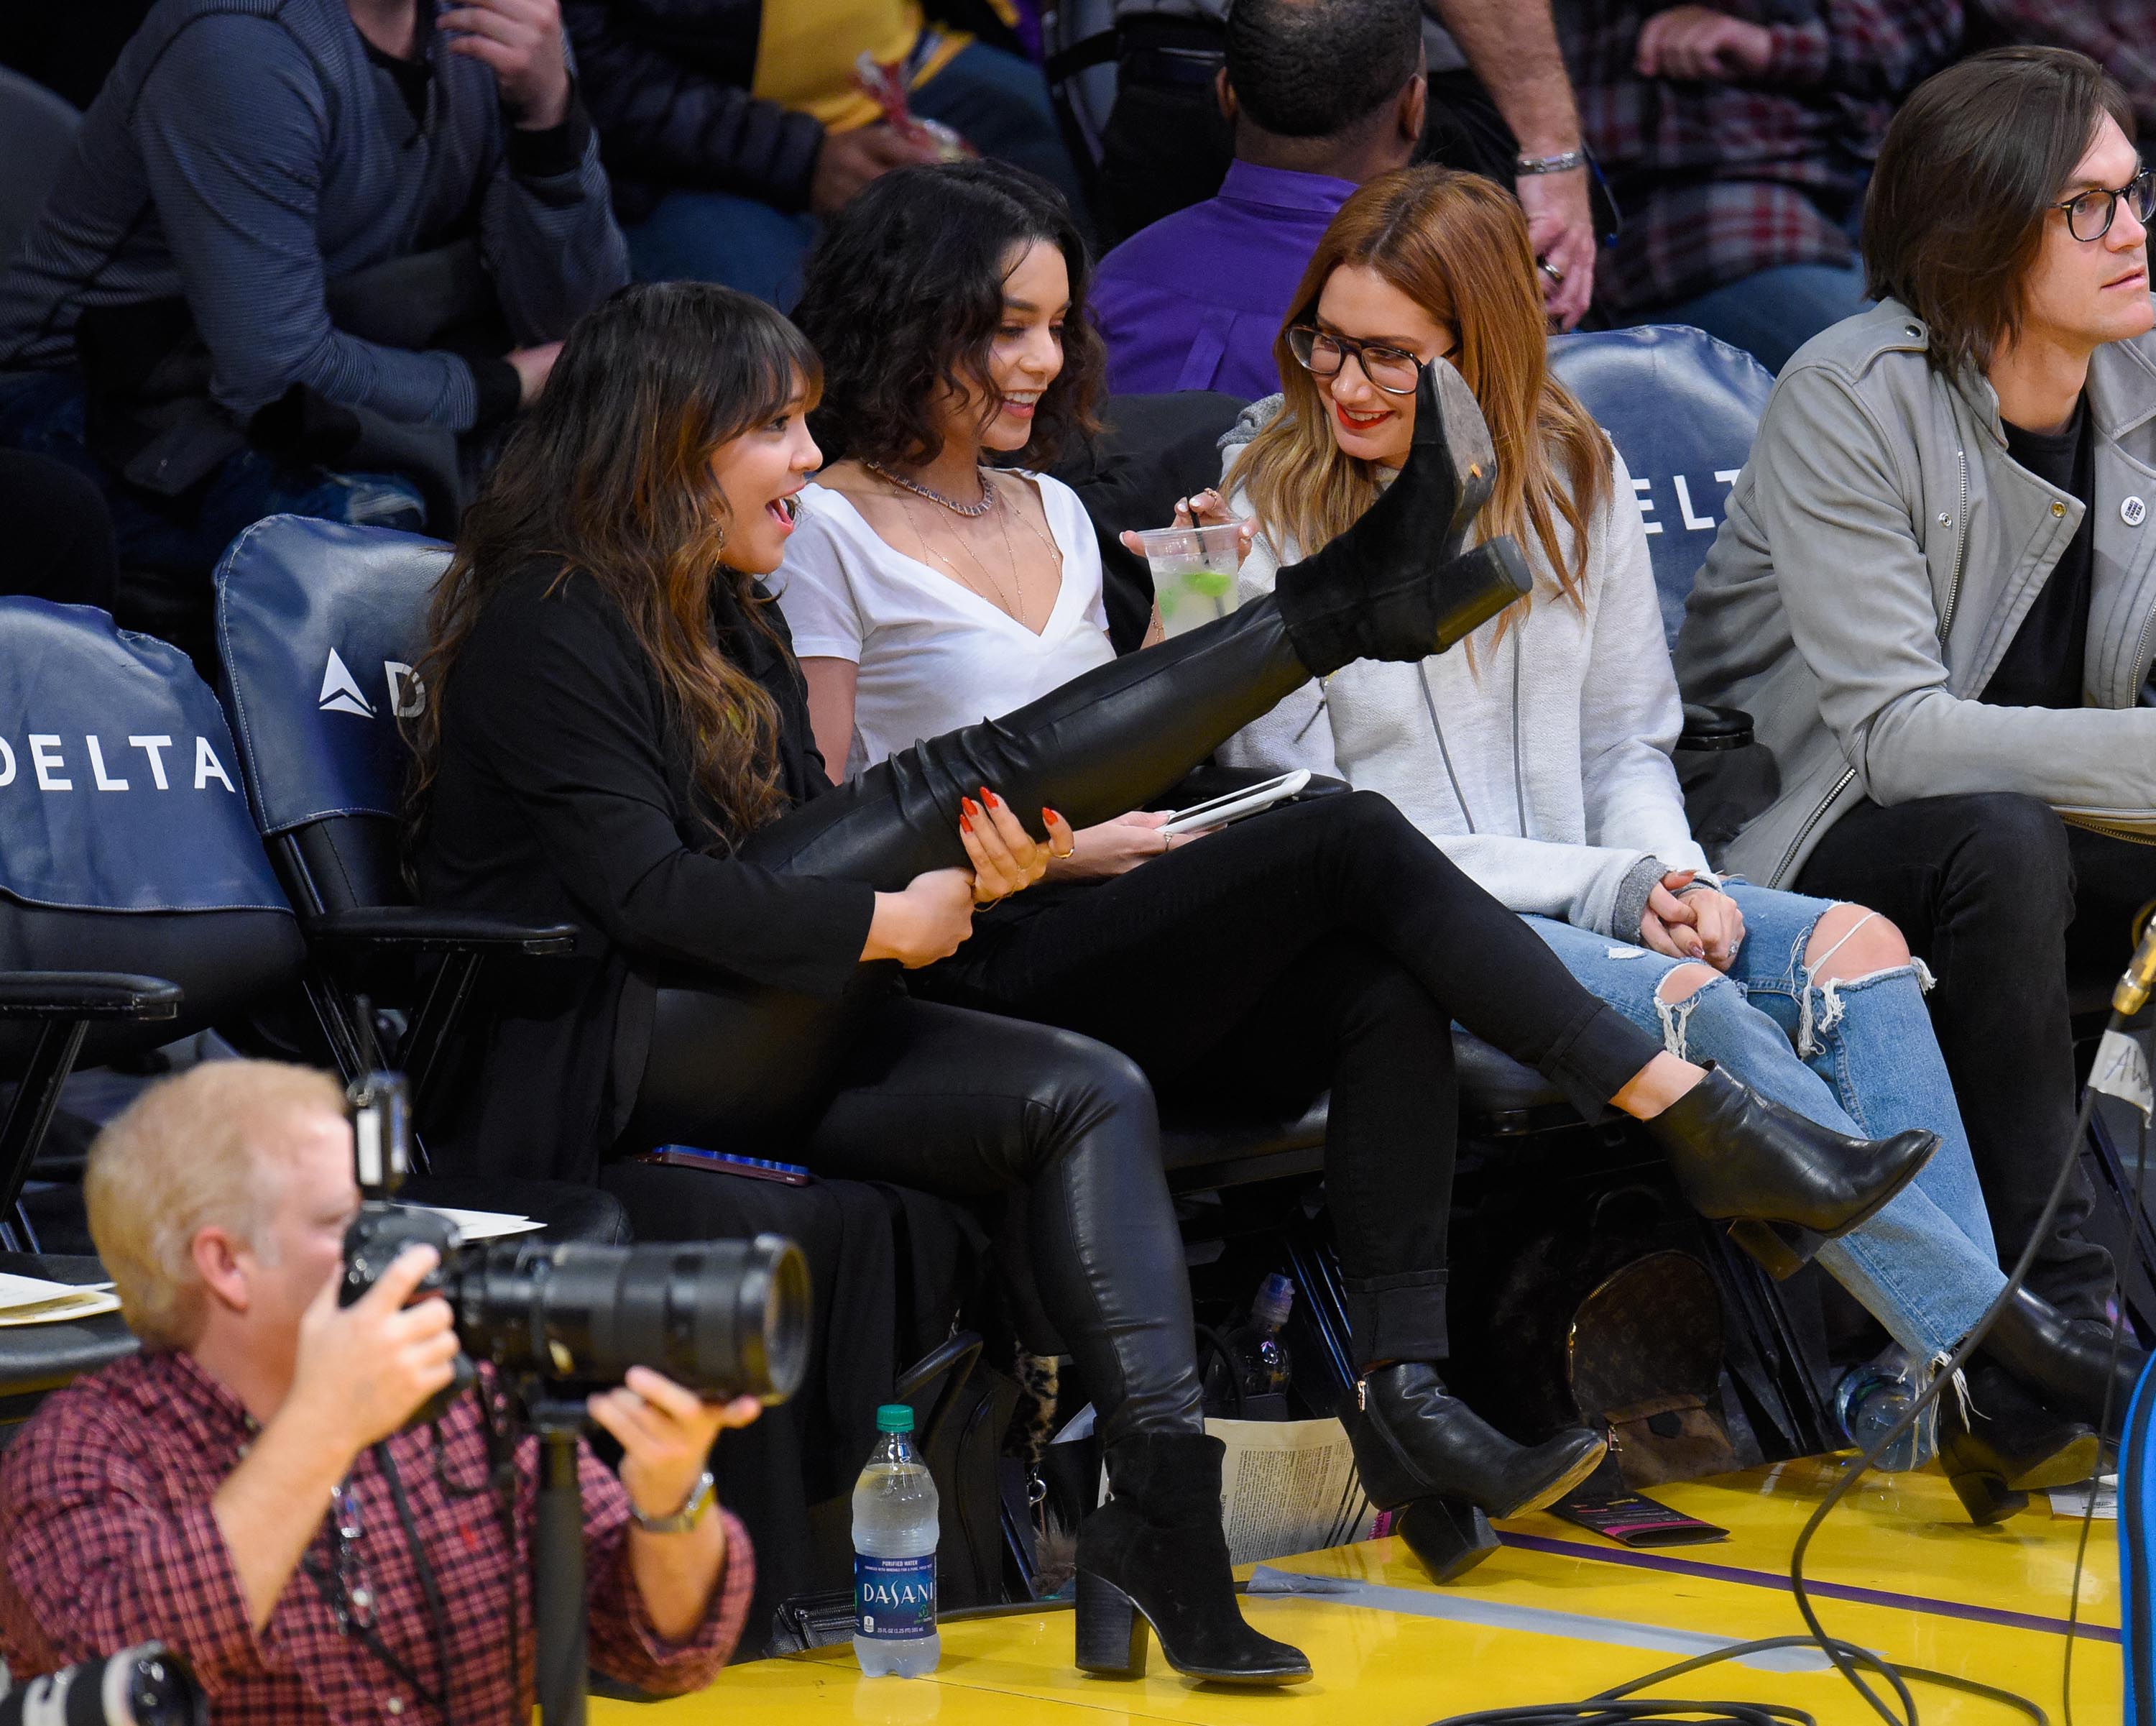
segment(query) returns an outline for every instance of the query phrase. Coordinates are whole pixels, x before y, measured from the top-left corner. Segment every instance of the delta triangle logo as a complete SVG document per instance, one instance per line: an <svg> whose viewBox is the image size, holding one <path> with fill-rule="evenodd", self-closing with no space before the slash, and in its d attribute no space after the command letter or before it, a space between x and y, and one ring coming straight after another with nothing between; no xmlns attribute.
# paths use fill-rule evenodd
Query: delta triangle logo
<svg viewBox="0 0 2156 1726"><path fill-rule="evenodd" d="M333 649L329 652L318 699L319 711L340 712L367 718L376 717L376 709L367 699L337 652Z"/></svg>

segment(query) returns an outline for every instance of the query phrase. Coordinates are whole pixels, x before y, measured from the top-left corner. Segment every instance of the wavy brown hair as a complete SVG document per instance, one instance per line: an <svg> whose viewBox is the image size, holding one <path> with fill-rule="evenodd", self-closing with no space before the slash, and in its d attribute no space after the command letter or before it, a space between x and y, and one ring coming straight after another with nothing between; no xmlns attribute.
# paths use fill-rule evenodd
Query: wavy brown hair
<svg viewBox="0 0 2156 1726"><path fill-rule="evenodd" d="M441 758L443 713L456 682L459 655L496 589L536 562L553 567L555 586L575 573L587 576L621 609L692 749L695 778L716 813L714 840L726 844L773 815L783 801L777 762L778 711L766 691L728 658L715 634L711 601L716 584L728 583L743 618L775 640L753 578L727 568L722 557L731 509L710 465L720 446L816 395L820 377L814 350L786 319L762 302L721 286L677 283L626 288L579 321L564 344L543 391L516 425L492 475L465 517L454 557L431 604L429 650L420 669L430 696L415 727L411 826L415 837Z"/></svg>
<svg viewBox="0 0 2156 1726"><path fill-rule="evenodd" d="M1086 308L1090 262L1085 242L1063 195L1042 177L998 161L904 167L879 177L831 218L805 267L803 292L793 316L824 362L824 394L810 429L829 461L846 457L907 465L933 461L942 449L941 418L946 400L975 398L983 426L1002 407L990 376L990 352L1004 319L1004 283L1019 257L1034 242L1055 246L1065 261L1071 296L1062 331L1064 367L1040 398L1024 455L1028 465L1046 470L1100 429L1093 410L1104 388L1105 347Z"/></svg>
<svg viewBox="0 0 2156 1726"><path fill-rule="evenodd" d="M1516 202L1489 179L1429 165L1393 171L1367 183L1344 203L1327 229L1299 285L1274 348L1286 398L1282 410L1235 456L1226 484L1245 491L1271 549L1282 557L1290 542L1306 557L1351 526L1378 496L1377 465L1346 455L1334 439L1317 381L1294 359L1286 331L1313 319L1326 282L1339 267L1368 268L1457 334L1451 362L1477 399L1493 439L1498 468L1496 491L1476 521L1479 537L1532 535L1564 600L1582 605L1589 523L1610 495L1610 444L1597 423L1548 370L1544 312L1526 219ZM1499 616L1493 642L1533 603L1532 594ZM1565 558L1557 526L1561 518L1571 535L1572 556Z"/></svg>

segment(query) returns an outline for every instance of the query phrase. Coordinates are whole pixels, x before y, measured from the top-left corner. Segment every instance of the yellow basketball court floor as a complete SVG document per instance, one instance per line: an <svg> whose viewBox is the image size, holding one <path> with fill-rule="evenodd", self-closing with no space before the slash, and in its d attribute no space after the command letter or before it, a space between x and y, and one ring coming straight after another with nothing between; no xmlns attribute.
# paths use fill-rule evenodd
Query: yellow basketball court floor
<svg viewBox="0 0 2156 1726"><path fill-rule="evenodd" d="M1831 1460L1810 1460L1653 1492L1654 1497L1732 1531L1723 1542L1635 1553L1545 1514L1503 1524L1507 1544L1456 1585L1434 1588L1401 1544L1389 1539L1275 1562L1259 1585L1299 1590L1245 1598L1246 1614L1260 1630L1301 1646L1315 1666L1316 1681L1281 1692L1255 1692L1185 1682L1154 1655L1147 1677L1136 1682L1092 1679L1071 1667L1072 1619L1067 1609L945 1624L942 1667L929 1680L863 1679L847 1646L739 1665L704 1693L654 1707L594 1702L593 1726L872 1723L878 1726L1099 1726L1153 1720L1183 1726L1418 1726L1478 1708L1579 1698L1722 1643L1802 1632L1785 1574L1793 1539L1835 1476ZM1867 1477L1827 1520L1807 1560L1813 1598L1830 1632L1898 1662L1957 1674L2020 1692L2063 1726L2061 1679L2079 1518L2053 1517L2041 1494L2028 1510L1988 1530L1969 1526L1942 1477L1928 1472ZM1722 1664L1674 1682L1659 1695L1783 1702L1810 1711L1823 1726L1861 1726L1877 1718L1817 1654L1804 1651ZM2090 1536L2073 1661L2073 1719L2087 1726L2114 1726L2123 1715L2115 1523L2097 1520ZM1915 1686L1922 1719L1933 1726L2008 1726L2022 1717L1995 1703L1947 1689Z"/></svg>

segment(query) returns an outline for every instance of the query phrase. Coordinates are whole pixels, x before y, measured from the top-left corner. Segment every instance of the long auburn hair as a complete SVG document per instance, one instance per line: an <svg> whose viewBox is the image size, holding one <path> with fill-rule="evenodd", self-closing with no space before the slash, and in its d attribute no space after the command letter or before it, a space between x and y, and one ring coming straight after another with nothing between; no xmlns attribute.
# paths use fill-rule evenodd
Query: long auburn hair
<svg viewBox="0 0 2156 1726"><path fill-rule="evenodd" d="M775 813L779 804L777 707L763 688L730 659L715 634L711 600L716 584L729 585L742 619L776 642L752 577L727 568L722 557L731 506L711 470L711 456L725 443L777 417L804 392L812 404L820 381L815 352L785 317L750 296L714 285L674 283L625 288L578 323L563 346L542 393L519 420L492 475L465 516L452 561L434 596L422 675L430 696L416 724L410 829L416 838L442 756L442 718L462 650L493 593L535 561L554 566L554 588L576 572L590 578L620 608L691 746L695 779L713 809L713 839L728 844Z"/></svg>
<svg viewBox="0 0 2156 1726"><path fill-rule="evenodd" d="M1287 329L1313 320L1322 290L1337 268L1368 268L1457 335L1450 360L1477 399L1492 436L1498 465L1495 491L1476 523L1480 537L1532 535L1564 600L1584 608L1588 523L1604 504L1610 491L1610 445L1600 428L1547 367L1545 316L1526 220L1517 202L1487 178L1426 165L1390 172L1365 184L1345 202L1327 228L1301 280L1274 348L1286 398L1282 410L1236 455L1226 484L1245 491L1271 549L1282 557L1290 541L1306 557L1346 530L1379 496L1378 468L1339 449L1317 382L1292 356ZM1531 594L1499 616L1493 644L1533 601ZM1561 518L1572 538L1568 559L1557 526Z"/></svg>

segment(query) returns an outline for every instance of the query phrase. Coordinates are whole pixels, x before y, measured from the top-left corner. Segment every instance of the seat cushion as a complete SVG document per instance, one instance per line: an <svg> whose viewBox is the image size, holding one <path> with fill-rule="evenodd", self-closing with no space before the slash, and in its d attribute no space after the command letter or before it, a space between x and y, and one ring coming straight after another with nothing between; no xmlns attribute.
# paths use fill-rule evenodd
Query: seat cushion
<svg viewBox="0 0 2156 1726"><path fill-rule="evenodd" d="M1163 1111L1162 1151L1172 1190L1198 1191L1322 1171L1329 1097L1322 1096L1301 1112L1240 1112L1170 1107ZM1453 1036L1464 1126L1473 1133L1503 1137L1578 1121L1565 1093L1548 1079L1455 1025Z"/></svg>

